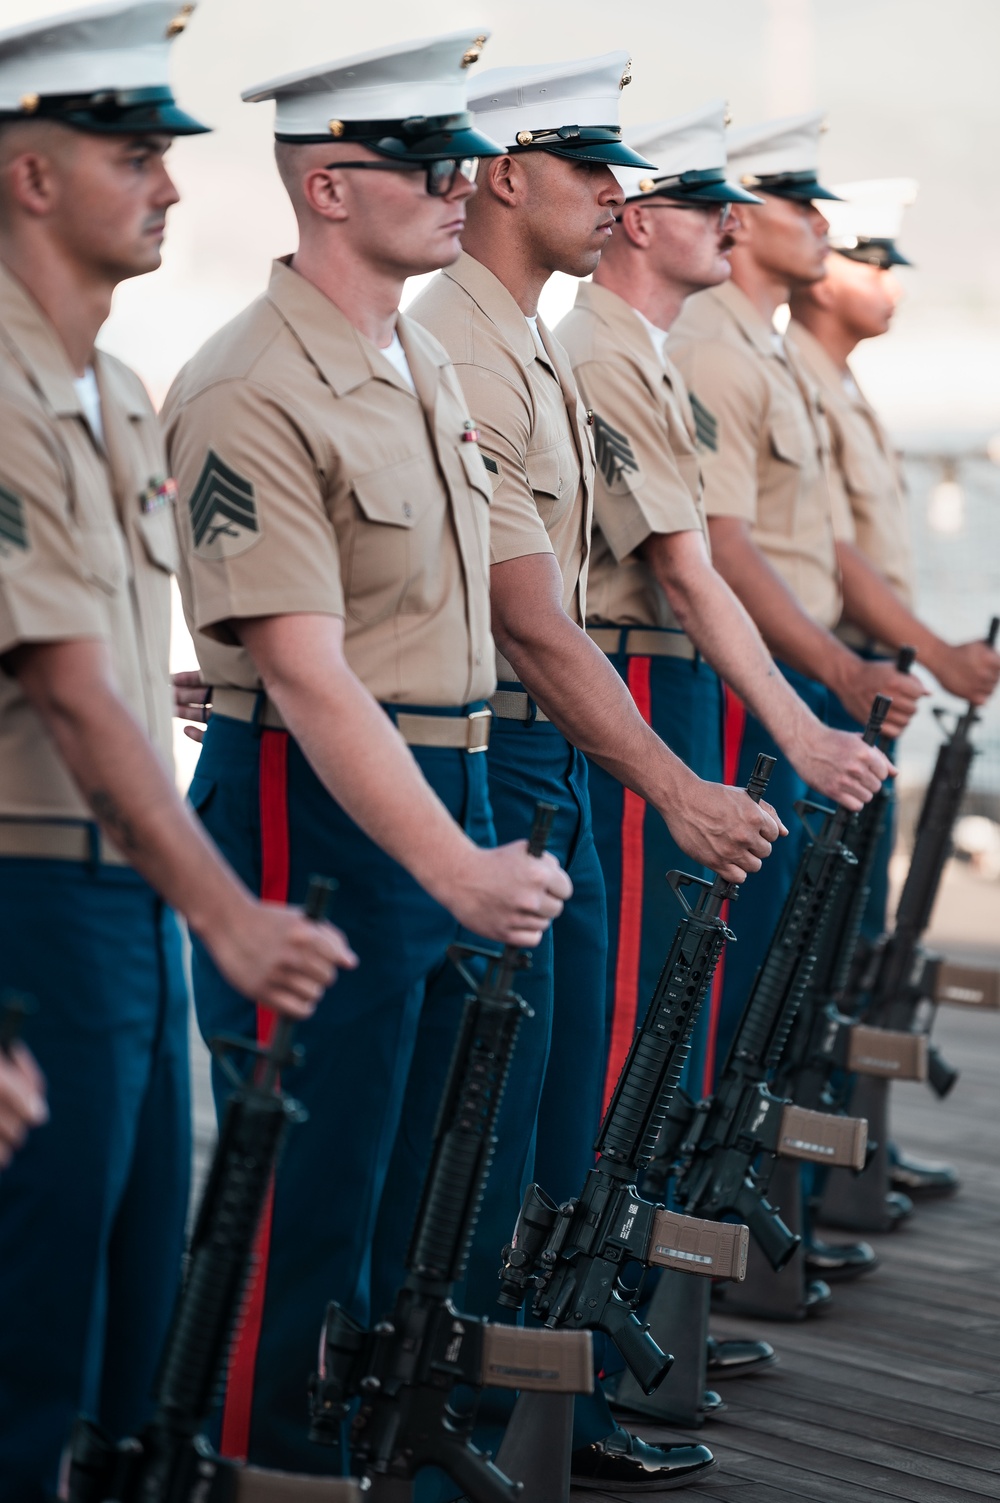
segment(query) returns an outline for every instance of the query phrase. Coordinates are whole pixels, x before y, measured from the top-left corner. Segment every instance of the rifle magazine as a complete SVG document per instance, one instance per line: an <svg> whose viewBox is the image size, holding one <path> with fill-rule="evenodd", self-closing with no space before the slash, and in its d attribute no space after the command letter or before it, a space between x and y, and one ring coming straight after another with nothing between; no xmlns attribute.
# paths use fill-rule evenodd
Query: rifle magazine
<svg viewBox="0 0 1000 1503"><path fill-rule="evenodd" d="M500 1323L485 1324L482 1336L482 1385L497 1388L555 1393L590 1394L594 1389L594 1368L592 1339L590 1331L559 1331L532 1329Z"/></svg>
<svg viewBox="0 0 1000 1503"><path fill-rule="evenodd" d="M653 1216L651 1237L646 1259L650 1266L668 1268L691 1274L742 1281L746 1275L749 1240L749 1229L740 1223L719 1222L686 1216L660 1207Z"/></svg>
<svg viewBox="0 0 1000 1503"><path fill-rule="evenodd" d="M851 1030L847 1066L849 1072L893 1079L926 1081L928 1077L928 1042L925 1035L910 1032L876 1028L857 1023Z"/></svg>
<svg viewBox="0 0 1000 1503"><path fill-rule="evenodd" d="M859 1170L865 1166L868 1127L867 1120L812 1111L790 1104L783 1111L777 1149L780 1156Z"/></svg>
<svg viewBox="0 0 1000 1503"><path fill-rule="evenodd" d="M234 1470L233 1503L363 1503L363 1494L360 1484L353 1479L336 1478L286 1473L248 1467Z"/></svg>
<svg viewBox="0 0 1000 1503"><path fill-rule="evenodd" d="M947 1003L995 1010L1000 1009L1000 970L984 968L976 968L952 962L946 961L940 965L937 973L934 1000L938 1003Z"/></svg>

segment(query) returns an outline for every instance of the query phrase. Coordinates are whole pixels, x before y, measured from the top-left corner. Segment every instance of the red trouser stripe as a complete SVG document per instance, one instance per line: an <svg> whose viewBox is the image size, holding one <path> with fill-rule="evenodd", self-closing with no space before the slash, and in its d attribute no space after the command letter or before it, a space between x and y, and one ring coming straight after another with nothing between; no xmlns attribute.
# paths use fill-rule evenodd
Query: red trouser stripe
<svg viewBox="0 0 1000 1503"><path fill-rule="evenodd" d="M724 685L723 762L725 783L736 785L746 721L746 710L743 703L728 685ZM716 1045L724 979L725 953L723 948L716 970L710 995L707 1037L701 1092L702 1096L712 1094L716 1064ZM724 921L728 920L729 904L725 903L721 915Z"/></svg>
<svg viewBox="0 0 1000 1503"><path fill-rule="evenodd" d="M221 1455L245 1462L248 1454L256 1361L262 1323L272 1220L274 1187L271 1183L255 1243L251 1275L229 1362L221 1436ZM275 902L287 903L289 883L289 847L287 797L287 732L266 729L261 736L259 771L259 794L261 829L261 898ZM268 1043L276 1021L274 1012L257 1007L257 1039L260 1044Z"/></svg>
<svg viewBox="0 0 1000 1503"><path fill-rule="evenodd" d="M613 1014L604 1093L605 1110L613 1093L635 1034L640 970L644 871L644 824L647 802L630 790L625 788L621 830L621 884ZM651 723L650 657L634 656L628 660L628 685L639 712L647 723Z"/></svg>

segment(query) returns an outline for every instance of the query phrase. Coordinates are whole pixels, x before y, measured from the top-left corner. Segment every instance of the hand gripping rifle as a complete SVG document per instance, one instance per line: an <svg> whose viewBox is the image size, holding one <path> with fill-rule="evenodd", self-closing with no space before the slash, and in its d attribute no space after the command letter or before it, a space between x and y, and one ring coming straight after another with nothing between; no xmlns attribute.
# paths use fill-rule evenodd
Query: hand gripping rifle
<svg viewBox="0 0 1000 1503"><path fill-rule="evenodd" d="M982 717L972 704L949 727L947 711L933 711L946 732L921 809L910 866L898 904L893 931L875 950L871 965L860 986L870 999L864 1018L874 1026L913 1031L922 1008L930 1009L921 1032L928 1034L933 1020L936 973L941 961L924 953L920 941L929 921L951 846L952 831L962 802L976 750L971 741L972 730ZM946 1096L959 1076L931 1043L928 1053L928 1080L937 1095ZM986 640L991 647L996 643L1000 620L994 616Z"/></svg>
<svg viewBox="0 0 1000 1503"><path fill-rule="evenodd" d="M234 1084L185 1261L185 1271L156 1384L154 1417L141 1435L116 1445L87 1420L77 1420L71 1440L69 1503L311 1503L361 1503L357 1484L349 1480L295 1477L243 1467L215 1455L202 1433L214 1409L250 1272L254 1240L288 1126L305 1120L305 1110L281 1089L279 1074L297 1062L300 1053L292 1045L293 1021L281 1016L266 1047L228 1035L211 1040L211 1049ZM308 918L324 918L333 883L313 876L304 907ZM256 1056L257 1066L250 1078L242 1079L228 1056L237 1051Z"/></svg>
<svg viewBox="0 0 1000 1503"><path fill-rule="evenodd" d="M828 1112L845 1110L851 1074L857 1073L893 1079L927 1079L927 1042L920 1034L869 1026L841 1009L841 1001L849 994L850 976L861 942L862 923L871 890L872 872L886 826L890 794L885 783L873 799L849 820L843 842L856 861L844 871L831 899L829 913L818 940L813 973L774 1076L773 1089L803 1107ZM897 655L896 671L908 673L917 655L912 647L902 647Z"/></svg>
<svg viewBox="0 0 1000 1503"><path fill-rule="evenodd" d="M510 1246L504 1248L499 1301L505 1308L519 1309L531 1290L531 1312L550 1329L599 1330L612 1339L644 1393L653 1394L673 1363L635 1314L640 1292L625 1285L622 1275L629 1261L723 1278L742 1278L746 1270L747 1229L681 1216L641 1196L635 1183L651 1157L690 1048L690 1037L725 942L733 937L721 916L722 905L739 890L717 876L713 883L672 870L667 879L685 910L644 1019L634 1039L594 1145L598 1157L578 1197L558 1206L537 1183L528 1187ZM760 755L746 790L759 803L774 765L774 758ZM694 906L684 894L687 887L701 888Z"/></svg>
<svg viewBox="0 0 1000 1503"><path fill-rule="evenodd" d="M860 1121L805 1110L769 1090L767 1082L781 1057L814 968L816 954L843 872L855 862L843 839L852 815L845 809L828 810L802 800L795 806L810 836L767 953L758 972L714 1096L695 1107L678 1096L661 1136L657 1157L668 1165L680 1159L674 1192L687 1213L716 1219L733 1214L743 1219L772 1267L778 1271L791 1259L801 1239L786 1226L766 1195L777 1154L822 1163L863 1165L866 1130ZM869 745L876 741L891 701L877 695L863 737ZM824 815L823 825L815 830L808 817L815 812Z"/></svg>
<svg viewBox="0 0 1000 1503"><path fill-rule="evenodd" d="M533 1332L458 1312L450 1295L463 1276L495 1146L495 1125L519 1027L531 1010L514 990L517 972L531 964L527 953L510 944L500 953L457 944L448 951L470 987L436 1126L433 1153L406 1262L407 1274L391 1313L369 1332L338 1304L329 1304L320 1343L320 1370L311 1383L312 1438L321 1444L339 1446L342 1424L356 1398L361 1400L349 1437L353 1465L370 1483L372 1503L402 1503L412 1496L411 1480L422 1467L440 1466L474 1503L512 1503L522 1490L469 1440L474 1413L459 1413L449 1402L457 1385L562 1393L589 1392L593 1388L592 1344L586 1334ZM555 812L551 804L538 803L528 850L542 856ZM487 960L486 976L478 982L461 962L473 955Z"/></svg>

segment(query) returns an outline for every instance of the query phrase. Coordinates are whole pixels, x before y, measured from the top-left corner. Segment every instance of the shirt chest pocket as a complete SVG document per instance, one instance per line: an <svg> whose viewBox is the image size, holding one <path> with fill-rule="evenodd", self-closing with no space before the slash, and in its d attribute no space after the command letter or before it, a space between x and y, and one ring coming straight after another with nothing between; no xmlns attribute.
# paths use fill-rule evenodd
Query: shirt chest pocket
<svg viewBox="0 0 1000 1503"><path fill-rule="evenodd" d="M119 527L111 523L106 525L89 525L81 528L78 534L81 563L88 578L98 585L105 594L112 597L120 596L127 587L130 576L130 570L125 541Z"/></svg>
<svg viewBox="0 0 1000 1503"><path fill-rule="evenodd" d="M342 529L338 528L342 559L347 616L368 625L401 614L421 614L433 608L440 595L446 567L444 551L453 547L445 534L448 523L448 504L442 481L428 456L417 456L355 477L351 483L352 513Z"/></svg>
<svg viewBox="0 0 1000 1503"><path fill-rule="evenodd" d="M526 472L538 512L546 528L556 524L574 504L580 484L580 468L576 452L571 440L567 438L564 442L544 449L529 451L526 457Z"/></svg>
<svg viewBox="0 0 1000 1503"><path fill-rule="evenodd" d="M171 574L177 574L179 567L179 551L173 510L171 506L163 506L154 512L140 514L137 520L138 528L148 558L154 565Z"/></svg>
<svg viewBox="0 0 1000 1503"><path fill-rule="evenodd" d="M782 463L803 467L815 460L817 449L815 438L798 418L793 413L780 413L772 416L768 429L768 437L771 454Z"/></svg>

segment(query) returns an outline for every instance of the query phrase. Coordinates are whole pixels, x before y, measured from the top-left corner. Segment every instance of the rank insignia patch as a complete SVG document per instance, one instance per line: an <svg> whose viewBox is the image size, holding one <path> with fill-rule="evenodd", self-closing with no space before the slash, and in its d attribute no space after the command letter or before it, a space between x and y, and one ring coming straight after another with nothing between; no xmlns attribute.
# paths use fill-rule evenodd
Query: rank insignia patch
<svg viewBox="0 0 1000 1503"><path fill-rule="evenodd" d="M224 462L214 451L210 450L190 501L190 510L194 547L201 557L212 559L234 557L244 552L259 539L260 533L253 485Z"/></svg>
<svg viewBox="0 0 1000 1503"><path fill-rule="evenodd" d="M500 476L500 469L496 460L487 455L483 455L483 461L486 468L492 475Z"/></svg>
<svg viewBox="0 0 1000 1503"><path fill-rule="evenodd" d="M13 557L16 550L25 554L30 547L24 503L21 498L14 493L0 486L0 559Z"/></svg>
<svg viewBox="0 0 1000 1503"><path fill-rule="evenodd" d="M718 421L706 406L691 392L690 402L695 424L696 439L699 446L712 452L718 452Z"/></svg>
<svg viewBox="0 0 1000 1503"><path fill-rule="evenodd" d="M628 472L638 471L639 467L628 438L609 424L595 412L592 420L596 461L607 484L611 486Z"/></svg>

